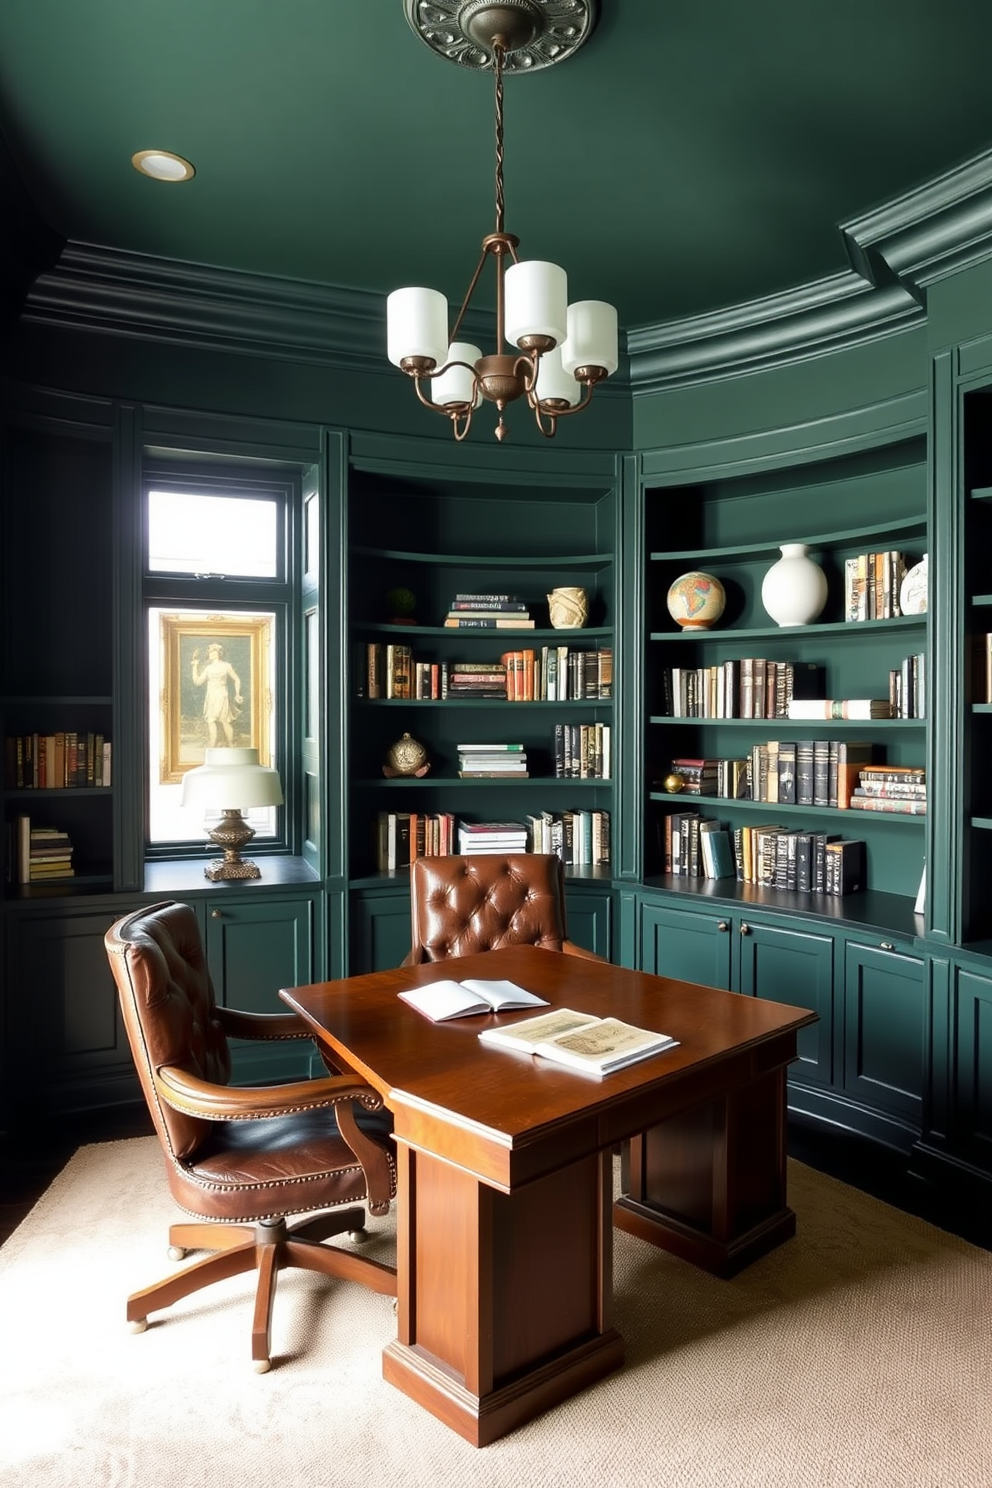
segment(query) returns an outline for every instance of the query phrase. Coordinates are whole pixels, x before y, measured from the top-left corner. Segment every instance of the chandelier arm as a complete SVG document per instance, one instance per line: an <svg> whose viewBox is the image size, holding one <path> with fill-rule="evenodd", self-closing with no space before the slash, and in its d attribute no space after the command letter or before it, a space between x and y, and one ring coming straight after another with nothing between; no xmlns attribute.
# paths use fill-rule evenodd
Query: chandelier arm
<svg viewBox="0 0 992 1488"><path fill-rule="evenodd" d="M427 409L450 416L450 405L437 403L424 393L421 382L421 376L418 372L413 377L416 395L420 403ZM466 406L474 407L475 396L478 385L478 377L475 369L472 365L462 361L453 360L431 373L431 377L437 377L455 367L462 367L471 372L474 378L473 389L473 401Z"/></svg>
<svg viewBox="0 0 992 1488"><path fill-rule="evenodd" d="M539 402L531 404L539 431L547 438L552 438L556 435L558 413L546 411ZM543 421L546 416L548 420L547 427Z"/></svg>
<svg viewBox="0 0 992 1488"><path fill-rule="evenodd" d="M473 404L459 405L465 409L461 416L457 411L457 405L454 411L449 410L449 417L451 421L453 434L456 442L462 442L467 436L471 428L474 408ZM459 426L459 416L463 421Z"/></svg>
<svg viewBox="0 0 992 1488"><path fill-rule="evenodd" d="M463 300L457 317L449 337L449 344L458 340L458 334L484 267L489 252L488 248L484 247L472 278Z"/></svg>
<svg viewBox="0 0 992 1488"><path fill-rule="evenodd" d="M539 366L539 358L536 352L522 353L517 357L513 367L513 375L519 377L523 383L525 396L533 408L535 406L534 395L537 381Z"/></svg>
<svg viewBox="0 0 992 1488"><path fill-rule="evenodd" d="M555 411L555 417L558 418L566 417L581 412L589 406L592 398L594 383L587 383L585 393L581 400L577 403Z"/></svg>

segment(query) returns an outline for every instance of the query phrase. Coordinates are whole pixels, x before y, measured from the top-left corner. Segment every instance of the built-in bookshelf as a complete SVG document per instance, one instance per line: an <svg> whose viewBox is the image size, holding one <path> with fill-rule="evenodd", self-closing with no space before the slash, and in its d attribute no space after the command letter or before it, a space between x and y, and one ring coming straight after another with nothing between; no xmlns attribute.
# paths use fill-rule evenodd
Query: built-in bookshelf
<svg viewBox="0 0 992 1488"><path fill-rule="evenodd" d="M963 669L962 696L966 700L963 721L962 822L961 941L986 946L992 941L992 902L987 891L992 872L992 788L989 765L992 754L992 694L989 689L990 653L992 630L992 576L988 556L992 550L992 438L989 433L992 412L992 388L983 388L967 394L964 400L963 599L961 664Z"/></svg>
<svg viewBox="0 0 992 1488"><path fill-rule="evenodd" d="M55 891L75 894L107 890L113 883L113 788L110 761L105 778L102 745L112 743L114 730L113 671L114 650L111 445L97 430L85 436L58 424L5 428L2 533L5 579L2 596L4 645L0 675L0 717L5 753L3 778L4 890L9 898ZM19 884L17 841L19 825L26 817L34 830L55 829L72 840L73 876L55 884ZM36 603L37 571L24 555L44 553L45 602ZM94 753L100 740L99 774Z"/></svg>
<svg viewBox="0 0 992 1488"><path fill-rule="evenodd" d="M355 469L350 473L348 602L349 666L350 877L356 881L395 871L379 869L379 823L384 817L453 818L456 823L521 822L612 812L615 736L612 673L615 632L615 496L613 488L578 477L545 487L509 478L494 488L494 473L412 479L406 474ZM526 770L508 778L471 776L459 764L464 746L511 744L526 756ZM548 595L563 587L584 589L588 598L587 622L580 628L560 629L552 626ZM426 771L416 776L383 774L391 748L406 733L426 750ZM446 624L458 596L491 596L501 623L472 626ZM401 695L384 683L389 648L401 647ZM466 671L495 679L475 692L451 682ZM403 591L410 614L397 617L395 591ZM370 684L370 668L381 669L382 685ZM585 875L593 865L575 864Z"/></svg>
<svg viewBox="0 0 992 1488"><path fill-rule="evenodd" d="M646 792L645 877L677 892L685 880L666 871L666 817L689 809L725 823L731 840L760 826L777 826L784 836L818 834L864 842L860 892L881 891L908 905L918 892L924 861L925 815L918 811L852 810L848 803L760 791L749 770L762 748L795 759L796 748L854 742L866 746L871 763L921 769L926 763L928 614L899 614L892 588L902 566L913 567L928 551L925 448L921 438L755 474L727 475L687 487L656 486L645 491L646 552L645 781ZM760 603L762 579L786 542L804 543L827 577L828 598L820 617L810 624L778 627ZM714 574L727 593L724 614L709 630L681 630L667 612L667 593L674 580L692 569ZM748 780L734 797L712 794L689 798L668 786L677 759L747 760ZM890 700L890 717L791 717L782 677L796 674L796 697ZM901 554L891 571L888 597L869 610L852 606L851 577L864 554ZM762 673L752 701L749 666L758 657ZM797 911L809 912L810 898L805 893L794 898ZM750 678L746 706L741 699L741 673ZM688 706L682 681L694 679ZM800 694L799 681L811 677L814 683Z"/></svg>

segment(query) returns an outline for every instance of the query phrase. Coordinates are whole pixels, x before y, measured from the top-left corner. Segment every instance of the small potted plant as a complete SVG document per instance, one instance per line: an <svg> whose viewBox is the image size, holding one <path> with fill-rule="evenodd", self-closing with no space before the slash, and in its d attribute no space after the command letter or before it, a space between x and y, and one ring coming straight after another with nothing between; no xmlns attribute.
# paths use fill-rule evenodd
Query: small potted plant
<svg viewBox="0 0 992 1488"><path fill-rule="evenodd" d="M386 611L390 623L408 625L415 624L416 597L410 589L399 585L389 590L385 597L386 601Z"/></svg>

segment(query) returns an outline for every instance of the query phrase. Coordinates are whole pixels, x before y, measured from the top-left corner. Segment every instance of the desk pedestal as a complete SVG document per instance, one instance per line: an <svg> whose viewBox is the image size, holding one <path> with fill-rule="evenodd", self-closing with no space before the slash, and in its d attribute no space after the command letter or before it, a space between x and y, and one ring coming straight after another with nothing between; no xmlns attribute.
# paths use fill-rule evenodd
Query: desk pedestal
<svg viewBox="0 0 992 1488"><path fill-rule="evenodd" d="M768 1071L757 1080L672 1116L630 1141L624 1164L624 1193L614 1207L614 1223L621 1229L673 1253L720 1277L729 1277L795 1233L795 1213L786 1206L785 1068Z"/></svg>
<svg viewBox="0 0 992 1488"><path fill-rule="evenodd" d="M383 1376L474 1445L484 1446L613 1370L623 1361L623 1341L612 1326L612 1165L609 1153L596 1153L503 1194L463 1170L402 1142L398 1145L398 1338L383 1351Z"/></svg>

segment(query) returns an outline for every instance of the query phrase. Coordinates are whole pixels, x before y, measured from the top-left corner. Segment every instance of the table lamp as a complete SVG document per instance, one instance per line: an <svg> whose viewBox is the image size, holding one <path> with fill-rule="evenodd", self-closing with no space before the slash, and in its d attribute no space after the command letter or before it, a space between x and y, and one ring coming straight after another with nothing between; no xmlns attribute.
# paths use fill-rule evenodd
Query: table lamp
<svg viewBox="0 0 992 1488"><path fill-rule="evenodd" d="M181 803L185 806L222 811L222 820L207 835L224 853L223 859L211 861L205 868L205 876L212 881L257 879L262 876L256 864L241 857L241 850L256 834L242 814L245 808L281 805L283 798L279 776L275 769L260 765L257 748L220 747L205 749L205 764L188 771L183 778Z"/></svg>

